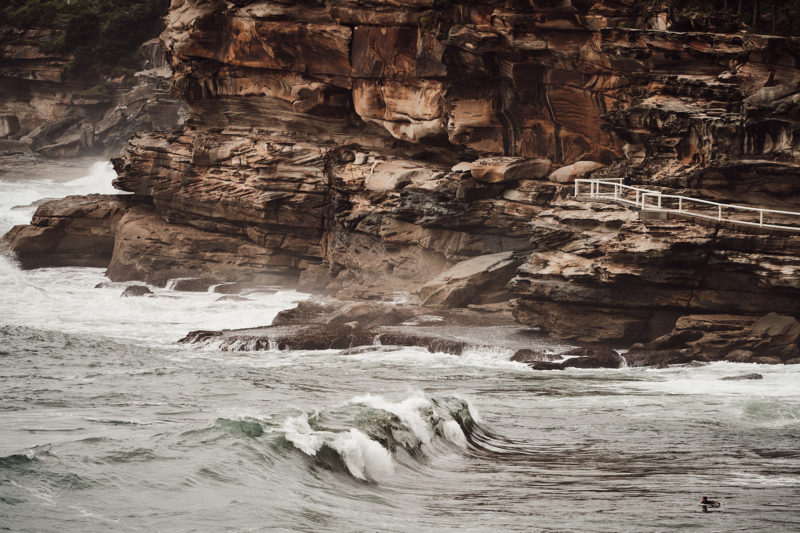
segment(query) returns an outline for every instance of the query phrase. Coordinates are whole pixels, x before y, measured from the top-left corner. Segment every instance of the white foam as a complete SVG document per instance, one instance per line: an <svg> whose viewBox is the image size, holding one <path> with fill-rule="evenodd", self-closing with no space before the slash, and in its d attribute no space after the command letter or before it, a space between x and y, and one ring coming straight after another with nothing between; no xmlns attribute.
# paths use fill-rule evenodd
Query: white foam
<svg viewBox="0 0 800 533"><path fill-rule="evenodd" d="M446 420L441 425L442 435L450 442L463 449L467 449L468 445L466 438L460 425L454 420Z"/></svg>
<svg viewBox="0 0 800 533"><path fill-rule="evenodd" d="M358 479L374 481L382 481L391 477L394 473L394 464L390 453L378 443L357 429L351 428L349 432L338 434L330 444L341 456L351 474Z"/></svg>
<svg viewBox="0 0 800 533"><path fill-rule="evenodd" d="M56 163L53 164L53 178L45 178L21 180L17 179L0 181L0 235L4 234L15 225L28 224L37 207L34 203L43 199L54 199L72 195L81 195L94 193L109 194L126 194L113 188L111 182L117 176L110 162L106 161L98 161L91 164L83 177L64 182L58 180Z"/></svg>
<svg viewBox="0 0 800 533"><path fill-rule="evenodd" d="M126 283L107 284L101 288L94 288L98 283L108 283L101 268L52 268L20 271L7 260L0 258L0 277L5 288L0 293L0 324L16 325L74 333L98 334L110 337L138 340L150 343L167 344L174 342L192 330L254 327L269 324L279 311L305 299L307 295L288 290L270 294L251 294L248 301L217 301L219 295L205 292L174 292L152 286L153 296L121 298Z"/></svg>
<svg viewBox="0 0 800 533"><path fill-rule="evenodd" d="M67 194L87 194L91 193L108 194L130 194L113 188L112 182L117 176L110 161L98 161L91 164L86 175L82 177L64 183Z"/></svg>
<svg viewBox="0 0 800 533"><path fill-rule="evenodd" d="M732 396L775 397L784 399L795 398L800 399L800 389L797 384L800 373L800 365L766 365L717 362L700 366L675 367L664 369L641 369L631 368L624 371L638 374L645 373L649 379L625 383L632 388L648 390L655 392L670 394L713 396ZM722 378L741 375L759 372L764 379L734 381L722 380Z"/></svg>
<svg viewBox="0 0 800 533"><path fill-rule="evenodd" d="M366 405L375 409L379 409L396 415L403 423L406 427L410 429L421 442L427 444L431 442L433 436L433 432L427 417L423 417L421 410L431 408L431 402L420 392L399 402L390 402L380 396L367 395L355 397L348 402L349 403Z"/></svg>
<svg viewBox="0 0 800 533"><path fill-rule="evenodd" d="M303 413L296 417L291 417L286 419L282 427L286 439L294 445L298 449L307 455L311 456L315 456L323 445L325 441L322 435L315 433L309 425L307 413Z"/></svg>

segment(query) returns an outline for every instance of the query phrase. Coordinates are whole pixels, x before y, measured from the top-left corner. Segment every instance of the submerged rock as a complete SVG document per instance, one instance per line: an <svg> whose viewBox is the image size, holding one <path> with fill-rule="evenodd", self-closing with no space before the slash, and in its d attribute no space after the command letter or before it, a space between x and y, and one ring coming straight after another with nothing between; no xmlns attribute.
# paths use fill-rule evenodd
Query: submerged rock
<svg viewBox="0 0 800 533"><path fill-rule="evenodd" d="M243 296L237 295L225 295L217 298L216 302L239 302L252 301L251 299Z"/></svg>
<svg viewBox="0 0 800 533"><path fill-rule="evenodd" d="M143 285L132 285L125 288L120 297L135 297L148 295L153 294L151 290L147 287Z"/></svg>
<svg viewBox="0 0 800 533"><path fill-rule="evenodd" d="M734 376L728 376L720 378L721 380L726 381L731 381L754 380L759 380L763 379L763 375L756 373L751 373L749 374L740 375Z"/></svg>
<svg viewBox="0 0 800 533"><path fill-rule="evenodd" d="M546 361L531 361L527 363L529 367L535 370L561 370L565 369L565 364L561 363Z"/></svg>

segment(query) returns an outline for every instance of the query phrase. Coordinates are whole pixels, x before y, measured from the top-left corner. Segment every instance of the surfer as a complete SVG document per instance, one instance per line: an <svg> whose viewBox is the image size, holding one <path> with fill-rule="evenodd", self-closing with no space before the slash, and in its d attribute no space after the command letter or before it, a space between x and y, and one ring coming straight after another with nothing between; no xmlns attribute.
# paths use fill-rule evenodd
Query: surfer
<svg viewBox="0 0 800 533"><path fill-rule="evenodd" d="M706 496L703 496L700 504L704 506L708 506L712 507L717 508L721 506L721 502L713 500L709 500Z"/></svg>

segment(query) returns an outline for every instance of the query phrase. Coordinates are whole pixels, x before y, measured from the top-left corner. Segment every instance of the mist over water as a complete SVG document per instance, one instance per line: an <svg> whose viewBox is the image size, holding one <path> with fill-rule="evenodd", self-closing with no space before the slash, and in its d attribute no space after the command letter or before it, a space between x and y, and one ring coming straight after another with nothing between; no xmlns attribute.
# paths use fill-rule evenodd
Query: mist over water
<svg viewBox="0 0 800 533"><path fill-rule="evenodd" d="M126 284L108 284L102 269L64 268L21 271L6 256L0 264L0 529L15 531L245 531L271 529L297 531L797 531L800 527L800 392L798 367L722 363L661 369L533 371L496 350L473 350L461 357L415 349L345 355L335 350L222 352L213 348L174 344L189 330L246 327L269 324L275 314L307 296L294 291L250 292L247 301L217 301L220 294L179 292L155 287L153 297L120 298ZM101 161L65 177L59 163L52 163L52 178L39 160L32 175L0 173L0 231L28 221L38 198L111 191L112 168ZM722 501L722 508L704 514L698 503L703 494ZM722 376L761 372L759 381L719 381Z"/></svg>

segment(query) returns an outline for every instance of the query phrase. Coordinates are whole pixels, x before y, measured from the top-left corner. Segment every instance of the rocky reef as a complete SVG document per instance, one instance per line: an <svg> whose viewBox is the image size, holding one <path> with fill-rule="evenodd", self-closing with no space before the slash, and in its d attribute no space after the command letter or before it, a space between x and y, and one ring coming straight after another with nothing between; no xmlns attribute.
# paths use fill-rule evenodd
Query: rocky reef
<svg viewBox="0 0 800 533"><path fill-rule="evenodd" d="M163 38L172 66L171 94L188 105L188 119L180 128L133 135L123 158L115 159L117 189L134 193L133 203L113 225L115 233L108 273L113 280L143 280L162 285L170 278L194 276L229 281L257 280L288 284L346 299L402 299L425 308L510 305L518 322L558 338L582 342L645 343L657 339L684 358L722 358L737 348L717 334L705 350L699 334L735 324L768 335L757 320L772 312L790 322L800 315L800 237L795 233L767 234L688 219L641 219L639 212L616 204L576 201L572 181L585 176L616 178L630 173L634 182L663 192L800 212L800 40L742 33L673 32L669 2L642 3L629 0L434 2L420 0L242 1L173 0ZM797 336L784 334L770 355L784 362L797 356ZM40 229L54 226L53 218L38 212L33 224ZM28 253L24 238L11 241L24 265ZM739 360L763 356L754 339ZM70 239L70 233L48 232L55 240Z"/></svg>

